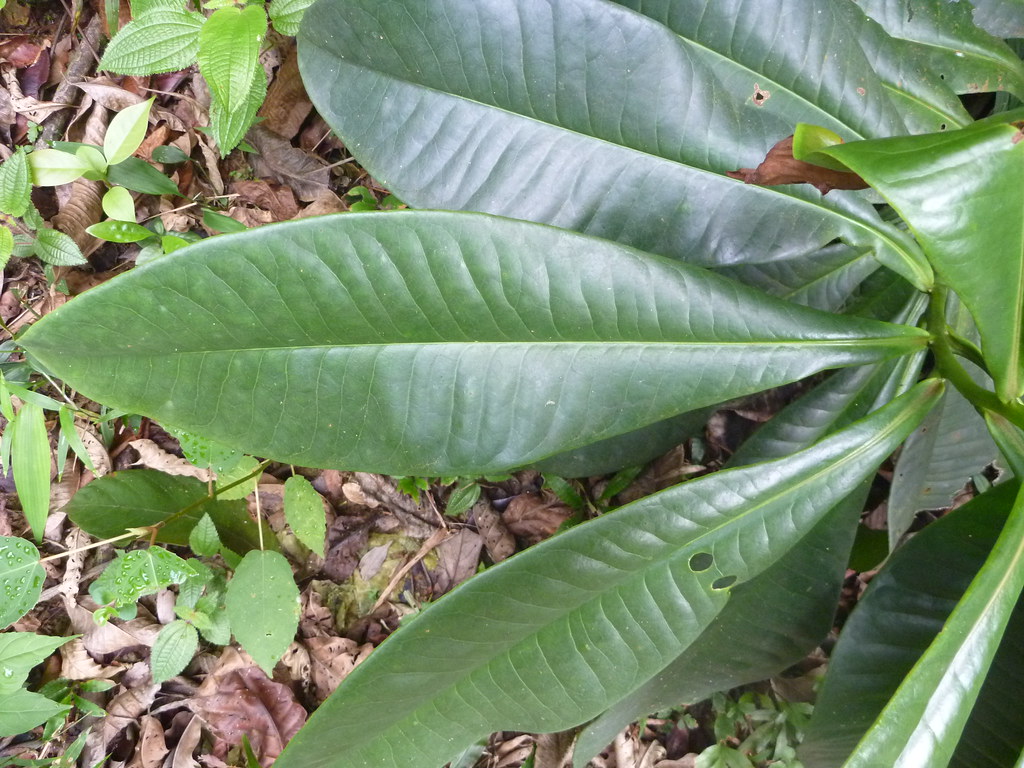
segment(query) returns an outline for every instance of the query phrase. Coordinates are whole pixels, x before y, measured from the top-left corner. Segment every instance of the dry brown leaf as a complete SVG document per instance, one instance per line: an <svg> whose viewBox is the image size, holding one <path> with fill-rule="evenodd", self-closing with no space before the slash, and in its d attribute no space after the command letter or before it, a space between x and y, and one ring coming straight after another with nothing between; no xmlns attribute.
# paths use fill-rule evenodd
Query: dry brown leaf
<svg viewBox="0 0 1024 768"><path fill-rule="evenodd" d="M62 659L61 676L70 680L107 679L112 678L123 671L123 667L119 665L104 666L97 664L89 654L82 638L76 638L59 648Z"/></svg>
<svg viewBox="0 0 1024 768"><path fill-rule="evenodd" d="M308 649L311 667L310 674L317 701L321 702L327 698L347 675L372 652L373 646L368 643L360 645L351 639L338 637L310 638L304 642Z"/></svg>
<svg viewBox="0 0 1024 768"><path fill-rule="evenodd" d="M356 472L353 476L361 491L363 498L375 501L397 517L408 535L418 538L425 538L433 534L436 528L432 521L440 521L440 516L436 511L432 512L425 506L417 503L409 496L397 490L393 479L386 476L360 472Z"/></svg>
<svg viewBox="0 0 1024 768"><path fill-rule="evenodd" d="M171 128L165 123L151 130L140 145L134 154L148 162L152 162L152 153L154 149L168 144L170 140Z"/></svg>
<svg viewBox="0 0 1024 768"><path fill-rule="evenodd" d="M203 482L208 482L214 479L214 474L208 469L196 467L185 459L177 456L162 449L152 440L141 438L126 443L139 454L139 459L135 464L151 469L159 470L167 474L191 477L198 479Z"/></svg>
<svg viewBox="0 0 1024 768"><path fill-rule="evenodd" d="M169 752L165 742L165 736L163 726L157 718L149 715L143 715L139 720L140 732L135 753L127 768L160 768L164 758Z"/></svg>
<svg viewBox="0 0 1024 768"><path fill-rule="evenodd" d="M258 114L264 118L263 126L290 141L295 137L312 108L302 82L298 66L297 49L293 44L289 49L268 90L266 99Z"/></svg>
<svg viewBox="0 0 1024 768"><path fill-rule="evenodd" d="M99 78L88 81L73 84L90 96L94 101L105 109L115 113L146 100L143 96L133 93L105 78Z"/></svg>
<svg viewBox="0 0 1024 768"><path fill-rule="evenodd" d="M26 35L19 35L3 41L0 45L0 63L8 63L17 68L25 68L35 64L45 47L49 47L49 41L38 41Z"/></svg>
<svg viewBox="0 0 1024 768"><path fill-rule="evenodd" d="M570 765L575 737L575 732L559 732L555 733L540 734L536 736L535 764L543 768L566 768Z"/></svg>
<svg viewBox="0 0 1024 768"><path fill-rule="evenodd" d="M726 173L729 177L741 180L745 183L766 186L807 183L817 188L823 195L832 189L851 190L866 189L868 185L857 174L833 170L797 160L793 156L793 136L789 136L775 144L768 152L765 158L756 169L744 168Z"/></svg>
<svg viewBox="0 0 1024 768"><path fill-rule="evenodd" d="M235 206L226 211L227 215L250 229L256 228L275 221L274 217L272 213L258 208L252 208L240 206Z"/></svg>
<svg viewBox="0 0 1024 768"><path fill-rule="evenodd" d="M573 513L572 509L557 499L550 499L534 493L521 493L512 498L502 517L507 528L516 536L534 544L553 535L558 529Z"/></svg>
<svg viewBox="0 0 1024 768"><path fill-rule="evenodd" d="M263 180L243 180L232 182L230 188L231 193L239 195L234 202L241 204L247 204L255 206L271 213L274 221L284 221L294 217L299 213L299 208L292 190L288 187L269 183Z"/></svg>
<svg viewBox="0 0 1024 768"><path fill-rule="evenodd" d="M288 687L272 681L256 666L233 670L224 676L217 675L217 690L212 694L194 697L189 702L190 708L203 719L215 737L213 755L224 758L230 748L240 745L245 735L262 766L269 766L305 721L306 713Z"/></svg>
<svg viewBox="0 0 1024 768"><path fill-rule="evenodd" d="M297 219L343 212L348 209L341 199L335 193L328 189L323 189L315 200L309 205L300 211L295 217Z"/></svg>
<svg viewBox="0 0 1024 768"><path fill-rule="evenodd" d="M114 696L106 706L107 713L98 729L93 732L97 737L95 746L104 753L109 753L111 746L121 735L125 729L134 724L141 715L150 709L161 686L155 685L149 685L123 690ZM88 765L95 764L89 761Z"/></svg>
<svg viewBox="0 0 1024 768"><path fill-rule="evenodd" d="M260 177L267 178L292 188L298 198L304 201L314 201L328 185L330 180L330 171L318 158L292 145L288 140L257 124L247 133L247 139L260 154L251 157L253 169Z"/></svg>
<svg viewBox="0 0 1024 768"><path fill-rule="evenodd" d="M199 745L202 735L202 720L197 716L193 716L185 728L174 749L169 768L197 768L198 764L192 756Z"/></svg>
<svg viewBox="0 0 1024 768"><path fill-rule="evenodd" d="M481 536L488 555L494 563L500 562L515 553L516 549L515 538L503 521L501 516L487 501L482 501L473 506L472 517Z"/></svg>
<svg viewBox="0 0 1024 768"><path fill-rule="evenodd" d="M69 185L70 194L66 202L62 203L60 210L52 219L54 227L67 234L72 238L86 256L93 252L102 242L85 231L87 227L100 221L103 217L101 201L105 188L102 182L83 179L77 179Z"/></svg>
<svg viewBox="0 0 1024 768"><path fill-rule="evenodd" d="M464 528L438 545L436 552L439 562L433 573L433 591L435 597L444 594L466 579L475 574L479 565L480 555L483 548L483 536L468 529Z"/></svg>

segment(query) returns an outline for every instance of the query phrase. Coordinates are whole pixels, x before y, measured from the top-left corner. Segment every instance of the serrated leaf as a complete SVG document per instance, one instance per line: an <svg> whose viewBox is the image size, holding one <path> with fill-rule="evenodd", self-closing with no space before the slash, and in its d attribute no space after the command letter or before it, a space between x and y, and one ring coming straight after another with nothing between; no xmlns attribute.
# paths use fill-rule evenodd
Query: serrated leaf
<svg viewBox="0 0 1024 768"><path fill-rule="evenodd" d="M26 520L37 542L41 542L47 516L49 512L51 455L48 433L42 408L33 403L26 402L18 412L12 426L11 460L17 494Z"/></svg>
<svg viewBox="0 0 1024 768"><path fill-rule="evenodd" d="M306 478L300 475L293 475L286 480L284 486L284 512L286 521L300 541L320 557L325 556L326 516L323 499Z"/></svg>
<svg viewBox="0 0 1024 768"><path fill-rule="evenodd" d="M728 604L730 589L747 583L781 560L840 501L862 484L934 402L942 383L931 381L804 452L773 462L722 472L679 485L559 534L478 575L406 623L343 682L278 758L278 768L344 766L441 765L488 731L507 729L540 732L563 730L587 721L655 675L689 646Z"/></svg>
<svg viewBox="0 0 1024 768"><path fill-rule="evenodd" d="M250 494L255 492L259 481L259 475L252 474L257 470L259 463L254 457L244 455L228 470L218 473L216 486L218 498L225 500L238 500L246 498ZM249 475L253 475L248 481L239 484L225 490L220 490L237 482L244 479Z"/></svg>
<svg viewBox="0 0 1024 768"><path fill-rule="evenodd" d="M445 509L445 514L451 516L459 516L469 511L479 498L481 493L481 489L479 484L475 482L471 482L459 486L449 495Z"/></svg>
<svg viewBox="0 0 1024 768"><path fill-rule="evenodd" d="M265 8L258 3L241 8L234 6L217 9L207 20L200 32L200 45L198 55L200 71L208 84L213 98L230 114L243 108L252 90L257 71L260 67L258 59L261 45L266 33L267 20Z"/></svg>
<svg viewBox="0 0 1024 768"><path fill-rule="evenodd" d="M149 116L155 97L149 99L123 109L110 121L104 136L103 153L109 165L114 165L132 156L144 140L148 127Z"/></svg>
<svg viewBox="0 0 1024 768"><path fill-rule="evenodd" d="M163 195L167 194L174 195L178 194L178 189L174 182L151 165L138 158L130 157L108 168L107 179L109 183L123 186L131 190L146 194Z"/></svg>
<svg viewBox="0 0 1024 768"><path fill-rule="evenodd" d="M6 265L13 252L14 246L14 238L10 229L0 223L0 270Z"/></svg>
<svg viewBox="0 0 1024 768"><path fill-rule="evenodd" d="M283 35L294 36L298 34L300 24L306 9L311 5L314 0L271 0L268 7L268 15L275 30Z"/></svg>
<svg viewBox="0 0 1024 768"><path fill-rule="evenodd" d="M160 547L151 547L146 549L127 552L119 552L117 557L90 586L89 593L100 605L113 604L115 608L135 604L140 597L157 592L174 584L180 584L197 573L189 562Z"/></svg>
<svg viewBox="0 0 1024 768"><path fill-rule="evenodd" d="M308 8L299 37L300 63L306 88L317 109L371 174L413 207L483 211L578 230L693 263L721 265L811 254L834 240L871 250L880 261L923 289L931 284L930 268L906 234L881 221L864 196L823 196L799 187L765 189L728 179L726 171L755 166L801 120L825 125L847 138L890 135L969 123L970 117L938 75L921 70L892 83L875 72L898 64L906 46L888 37L851 2L793 0L783 3L634 2L654 19L598 0L407 0L385 4L370 0L327 0ZM859 92L851 92L850 71L857 71Z"/></svg>
<svg viewBox="0 0 1024 768"><path fill-rule="evenodd" d="M196 555L210 557L216 556L222 545L215 524L208 514L204 514L189 533L189 546Z"/></svg>
<svg viewBox="0 0 1024 768"><path fill-rule="evenodd" d="M27 632L0 632L0 698L17 690L24 684L31 669L43 661L59 647L70 641L73 637L53 637Z"/></svg>
<svg viewBox="0 0 1024 768"><path fill-rule="evenodd" d="M287 561L280 553L255 551L245 555L228 584L226 602L227 613L233 635L269 677L275 665L294 638L299 616L299 593Z"/></svg>
<svg viewBox="0 0 1024 768"><path fill-rule="evenodd" d="M247 452L302 466L343 466L400 476L469 475L504 471L714 403L804 377L826 368L872 362L922 349L929 336L918 329L828 314L782 302L693 266L657 259L613 243L523 222L480 215L438 212L397 212L386 215L348 214L262 227L257 231L211 238L93 289L35 323L21 338L22 345L49 370L97 401L203 433ZM246 286L244 297L222 285ZM198 264L208 279L193 279ZM432 386L417 386L426 375Z"/></svg>
<svg viewBox="0 0 1024 768"><path fill-rule="evenodd" d="M199 35L206 19L199 13L165 7L153 7L142 11L113 38L105 50L99 68L123 74L140 76L184 69L195 63L199 49Z"/></svg>
<svg viewBox="0 0 1024 768"><path fill-rule="evenodd" d="M8 695L0 697L0 737L19 736L59 714L70 710L71 706L58 704L39 694L22 689Z"/></svg>
<svg viewBox="0 0 1024 768"><path fill-rule="evenodd" d="M26 152L18 150L0 165L0 212L17 217L23 216L31 203L31 179Z"/></svg>
<svg viewBox="0 0 1024 768"><path fill-rule="evenodd" d="M31 542L20 538L0 536L0 617L0 628L7 627L34 607L39 597L45 577L45 572L39 562L39 552Z"/></svg>
<svg viewBox="0 0 1024 768"><path fill-rule="evenodd" d="M117 220L134 222L136 218L135 204L131 194L125 187L114 186L105 193L101 200L102 209L109 218Z"/></svg>
<svg viewBox="0 0 1024 768"><path fill-rule="evenodd" d="M217 473L230 471L239 464L244 454L236 449L216 442L205 437L184 431L171 429L171 433L177 438L182 451L189 462L198 467L210 469Z"/></svg>
<svg viewBox="0 0 1024 768"><path fill-rule="evenodd" d="M169 521L156 529L156 540L162 543L187 546L192 528L208 513L213 520L225 545L243 552L258 546L259 534L243 503L208 499L207 485L193 478L168 475L154 470L130 470L115 472L91 482L76 493L66 508L70 519L78 526L94 537L102 539L122 535L127 528L143 528ZM274 547L278 542L268 527L264 536L266 546Z"/></svg>
<svg viewBox="0 0 1024 768"><path fill-rule="evenodd" d="M30 168L33 183L38 186L55 186L71 182L79 178L86 172L91 170L91 165L75 154L54 149L41 149L34 151L28 155L28 164Z"/></svg>
<svg viewBox="0 0 1024 768"><path fill-rule="evenodd" d="M56 266L73 266L88 263L80 249L71 237L64 233L48 227L42 227L37 231L34 246L34 252L43 262Z"/></svg>
<svg viewBox="0 0 1024 768"><path fill-rule="evenodd" d="M253 122L266 94L267 84L266 75L260 68L253 79L251 89L246 99L238 109L230 110L218 98L211 103L211 132L218 146L221 156L225 156L242 141Z"/></svg>
<svg viewBox="0 0 1024 768"><path fill-rule="evenodd" d="M150 664L153 682L159 684L179 674L189 663L198 649L198 634L196 628L183 620L175 620L163 627L158 634L153 644L150 656Z"/></svg>
<svg viewBox="0 0 1024 768"><path fill-rule="evenodd" d="M120 243L133 243L156 237L154 232L132 221L120 221L109 219L108 220L88 226L85 231L94 237L111 242Z"/></svg>

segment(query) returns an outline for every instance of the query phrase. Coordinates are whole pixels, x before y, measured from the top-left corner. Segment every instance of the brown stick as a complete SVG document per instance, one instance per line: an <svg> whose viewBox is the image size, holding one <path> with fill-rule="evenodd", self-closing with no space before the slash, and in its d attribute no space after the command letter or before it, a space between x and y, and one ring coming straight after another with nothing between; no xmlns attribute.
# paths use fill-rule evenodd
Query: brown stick
<svg viewBox="0 0 1024 768"><path fill-rule="evenodd" d="M82 81L97 62L96 56L102 32L102 20L99 14L95 14L84 29L81 40L70 60L66 74L57 88L52 98L55 103L78 104L83 92L73 84ZM62 109L52 114L44 120L38 146L45 146L45 143L63 137L71 116L69 109Z"/></svg>

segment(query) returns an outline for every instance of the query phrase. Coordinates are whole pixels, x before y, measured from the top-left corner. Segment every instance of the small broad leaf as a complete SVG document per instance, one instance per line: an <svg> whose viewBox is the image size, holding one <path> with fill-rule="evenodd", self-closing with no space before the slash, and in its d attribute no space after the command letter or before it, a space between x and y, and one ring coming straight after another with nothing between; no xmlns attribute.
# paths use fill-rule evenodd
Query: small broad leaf
<svg viewBox="0 0 1024 768"><path fill-rule="evenodd" d="M171 429L172 434L178 439L182 451L189 462L198 467L211 469L216 473L226 472L231 470L239 464L244 454L233 448L193 433Z"/></svg>
<svg viewBox="0 0 1024 768"><path fill-rule="evenodd" d="M31 542L20 538L0 536L0 606L0 629L7 627L34 607L39 597L45 577L45 572L39 562L40 557L37 549Z"/></svg>
<svg viewBox="0 0 1024 768"><path fill-rule="evenodd" d="M186 68L195 63L199 49L199 33L206 19L203 15L192 11L162 7L152 7L141 12L118 33L106 48L99 68L123 74L140 76L172 71Z"/></svg>
<svg viewBox="0 0 1024 768"><path fill-rule="evenodd" d="M148 126L149 115L155 96L147 100L126 108L117 113L108 125L104 138L103 153L109 165L114 165L128 158L138 149L145 137Z"/></svg>
<svg viewBox="0 0 1024 768"><path fill-rule="evenodd" d="M151 547L146 549L127 552L119 552L117 557L90 586L89 593L101 605L112 604L117 607L135 604L140 597L157 592L173 584L181 584L198 573L187 561L160 547Z"/></svg>
<svg viewBox="0 0 1024 768"><path fill-rule="evenodd" d="M41 149L34 151L28 155L28 163L31 170L33 184L40 186L54 186L71 182L79 178L86 172L91 170L91 165L75 154L54 149Z"/></svg>
<svg viewBox="0 0 1024 768"><path fill-rule="evenodd" d="M268 7L268 15L276 31L284 35L293 36L297 35L302 18L306 9L312 4L313 0L271 0Z"/></svg>
<svg viewBox="0 0 1024 768"><path fill-rule="evenodd" d="M6 264L13 252L14 246L14 238L11 230L0 222L0 269L7 265Z"/></svg>
<svg viewBox="0 0 1024 768"><path fill-rule="evenodd" d="M103 154L98 148L88 145L81 145L75 151L75 155L85 164L89 167L89 171L84 174L85 178L92 180L99 180L104 178L109 164Z"/></svg>
<svg viewBox="0 0 1024 768"><path fill-rule="evenodd" d="M130 157L108 168L107 179L109 183L123 186L131 190L147 194L162 195L169 194L174 195L178 194L178 189L174 182L151 165L136 157Z"/></svg>
<svg viewBox="0 0 1024 768"><path fill-rule="evenodd" d="M294 638L299 616L299 595L290 566L280 553L253 550L245 556L228 584L226 600L227 613L233 635L269 677L273 673L273 668Z"/></svg>
<svg viewBox="0 0 1024 768"><path fill-rule="evenodd" d="M198 634L196 628L183 620L175 620L163 627L158 634L151 650L150 661L153 683L161 683L180 673L189 663L198 649Z"/></svg>
<svg viewBox="0 0 1024 768"><path fill-rule="evenodd" d="M284 512L286 520L300 541L320 557L325 556L326 517L323 500L306 477L294 475L285 480L284 495Z"/></svg>
<svg viewBox="0 0 1024 768"><path fill-rule="evenodd" d="M209 557L213 557L219 552L222 545L215 524L208 514L204 514L189 534L189 546L196 555Z"/></svg>
<svg viewBox="0 0 1024 768"><path fill-rule="evenodd" d="M538 732L568 729L592 718L654 676L698 638L730 602L730 594L780 562L831 510L873 474L878 463L903 439L934 403L943 383L928 381L862 420L799 453L779 460L715 474L673 487L568 530L476 576L410 620L347 677L278 758L277 768L371 765L380 768L443 764L487 732L504 729Z"/></svg>
<svg viewBox="0 0 1024 768"><path fill-rule="evenodd" d="M224 500L242 500L255 491L259 480L259 475L255 473L259 466L259 462L252 456L243 455L230 469L222 471L217 474L216 490L218 498ZM239 482L248 478L247 482Z"/></svg>
<svg viewBox="0 0 1024 768"><path fill-rule="evenodd" d="M122 221L132 222L136 221L136 211L134 201L128 189L121 186L114 186L103 195L101 202L102 209L109 218Z"/></svg>
<svg viewBox="0 0 1024 768"><path fill-rule="evenodd" d="M31 669L44 660L60 646L70 641L73 637L51 637L28 632L0 632L0 697L9 694L18 689L24 684Z"/></svg>
<svg viewBox="0 0 1024 768"><path fill-rule="evenodd" d="M71 266L88 263L80 249L71 237L64 233L48 227L43 227L37 230L34 246L34 252L43 262L56 266Z"/></svg>
<svg viewBox="0 0 1024 768"><path fill-rule="evenodd" d="M31 182L27 154L19 149L0 165L0 212L17 217L23 216L31 202Z"/></svg>
<svg viewBox="0 0 1024 768"><path fill-rule="evenodd" d="M258 59L261 44L266 33L267 19L263 5L255 4L243 7L231 6L219 9L209 17L200 32L198 59L201 73L209 85L212 97L229 113L242 109L250 93L260 65Z"/></svg>
<svg viewBox="0 0 1024 768"><path fill-rule="evenodd" d="M95 400L203 434L248 453L304 466L343 466L400 476L471 475L505 471L718 402L795 380L830 367L863 364L922 350L929 336L918 329L820 312L780 301L690 265L658 259L620 245L538 225L476 214L419 211L319 217L206 240L100 286L42 318L20 337L22 345L52 372ZM222 290L224 285L247 286L244 293ZM194 280L198 264L209 279Z"/></svg>
<svg viewBox="0 0 1024 768"><path fill-rule="evenodd" d="M49 511L51 455L48 433L42 408L35 404L26 402L18 412L12 426L11 460L17 494L24 514L37 542L41 542L47 516Z"/></svg>
<svg viewBox="0 0 1024 768"><path fill-rule="evenodd" d="M214 232L229 233L245 232L248 228L245 224L229 216L207 209L203 209L203 225Z"/></svg>
<svg viewBox="0 0 1024 768"><path fill-rule="evenodd" d="M154 232L132 221L120 221L110 219L87 227L85 231L96 238L117 243L132 243L156 237Z"/></svg>
<svg viewBox="0 0 1024 768"><path fill-rule="evenodd" d="M22 735L55 716L72 708L68 705L57 704L45 696L22 689L0 697L0 736L8 737Z"/></svg>
<svg viewBox="0 0 1024 768"><path fill-rule="evenodd" d="M223 542L232 549L243 552L258 546L259 534L243 503L208 498L207 485L191 477L172 476L153 470L130 470L111 473L88 484L73 496L66 509L72 521L95 538L110 538L123 534L127 528L145 528L167 522L156 529L156 540L165 544L189 545L189 534L206 513L216 525ZM276 537L266 528L264 538L267 546L276 546Z"/></svg>
<svg viewBox="0 0 1024 768"><path fill-rule="evenodd" d="M481 488L479 484L474 481L459 485L450 495L445 508L445 514L451 516L459 516L469 511L477 501L481 494Z"/></svg>

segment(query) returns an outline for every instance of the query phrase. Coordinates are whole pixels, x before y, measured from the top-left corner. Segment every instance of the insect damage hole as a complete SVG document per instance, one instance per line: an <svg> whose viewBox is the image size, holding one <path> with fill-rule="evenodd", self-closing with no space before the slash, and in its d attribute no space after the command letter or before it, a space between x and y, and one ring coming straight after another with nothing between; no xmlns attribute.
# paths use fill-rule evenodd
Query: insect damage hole
<svg viewBox="0 0 1024 768"><path fill-rule="evenodd" d="M737 576L733 575L724 576L717 579L712 583L711 588L714 590L723 590L733 585L737 581Z"/></svg>
<svg viewBox="0 0 1024 768"><path fill-rule="evenodd" d="M689 567L694 572L700 572L705 571L711 567L714 562L714 558L712 554L704 552L700 552L692 556L689 561Z"/></svg>

